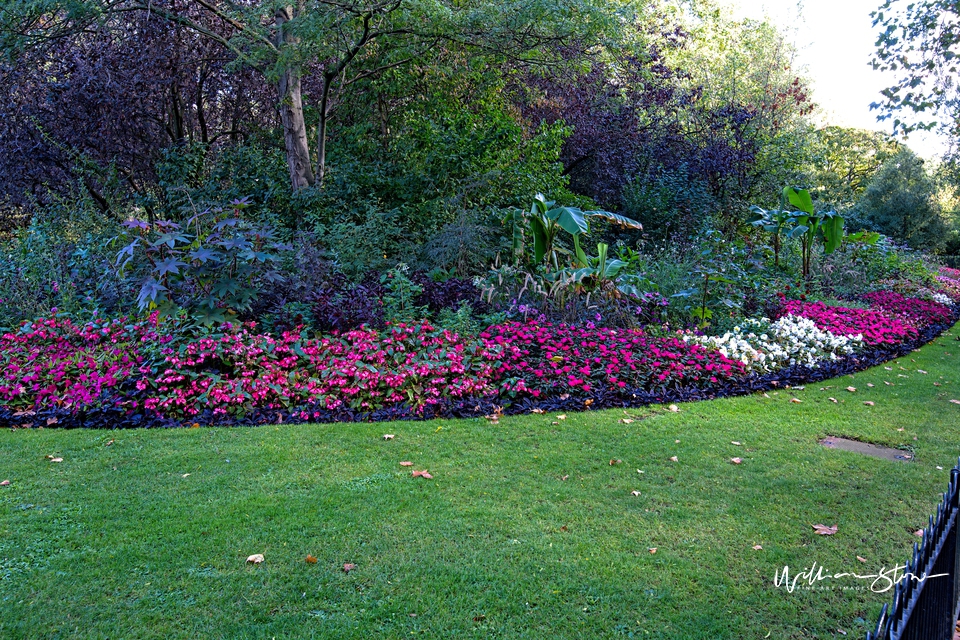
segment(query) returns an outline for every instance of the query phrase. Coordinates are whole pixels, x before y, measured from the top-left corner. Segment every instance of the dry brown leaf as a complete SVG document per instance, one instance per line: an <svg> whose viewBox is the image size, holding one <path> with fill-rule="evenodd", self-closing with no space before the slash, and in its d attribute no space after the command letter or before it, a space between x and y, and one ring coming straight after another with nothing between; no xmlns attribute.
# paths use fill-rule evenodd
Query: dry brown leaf
<svg viewBox="0 0 960 640"><path fill-rule="evenodd" d="M348 573L358 567L355 564L351 563L345 563L343 566L343 572Z"/></svg>
<svg viewBox="0 0 960 640"><path fill-rule="evenodd" d="M668 406L668 410L672 412L679 412L679 408L677 404L672 404Z"/></svg>
<svg viewBox="0 0 960 640"><path fill-rule="evenodd" d="M731 441L731 444L737 446L742 446L741 442L737 441Z"/></svg>
<svg viewBox="0 0 960 640"><path fill-rule="evenodd" d="M672 456L669 461L678 462L678 457L676 456Z"/></svg>
<svg viewBox="0 0 960 640"><path fill-rule="evenodd" d="M434 477L426 470L419 471L415 470L412 473L412 477L416 478L417 477L421 477L427 479L431 479Z"/></svg>
<svg viewBox="0 0 960 640"><path fill-rule="evenodd" d="M868 388L872 388L875 386L871 383L868 383L867 386Z"/></svg>
<svg viewBox="0 0 960 640"><path fill-rule="evenodd" d="M741 464L743 462L741 458L737 457L735 457L730 459L730 462L737 465Z"/></svg>
<svg viewBox="0 0 960 640"><path fill-rule="evenodd" d="M897 431L899 432L903 432L906 430L903 428L898 428Z"/></svg>
<svg viewBox="0 0 960 640"><path fill-rule="evenodd" d="M584 405L587 407L591 406L592 405L594 401L591 399L587 399L584 401Z"/></svg>
<svg viewBox="0 0 960 640"><path fill-rule="evenodd" d="M305 559L305 563L306 562L310 564L316 564L318 560L315 556L308 554Z"/></svg>
<svg viewBox="0 0 960 640"><path fill-rule="evenodd" d="M829 526L824 525L820 524L812 525L817 535L833 535L837 533L837 525Z"/></svg>
<svg viewBox="0 0 960 640"><path fill-rule="evenodd" d="M867 563L867 559L862 557L858 555L856 558L857 560L863 563Z"/></svg>
<svg viewBox="0 0 960 640"><path fill-rule="evenodd" d="M755 545L751 548L754 550L762 550L763 548L762 546L758 544L759 545Z"/></svg>
<svg viewBox="0 0 960 640"><path fill-rule="evenodd" d="M555 417L559 420L565 420L567 416L564 414L560 414L562 415L558 415Z"/></svg>
<svg viewBox="0 0 960 640"><path fill-rule="evenodd" d="M884 369L888 371L892 371L892 368L890 367L886 367L885 365Z"/></svg>
<svg viewBox="0 0 960 640"><path fill-rule="evenodd" d="M768 399L772 397L767 393L764 393L763 396Z"/></svg>
<svg viewBox="0 0 960 640"><path fill-rule="evenodd" d="M956 404L960 404L960 400L952 399L951 398L950 402Z"/></svg>
<svg viewBox="0 0 960 640"><path fill-rule="evenodd" d="M845 389L849 392L853 393L857 391L857 389L856 388L852 386L849 386Z"/></svg>
<svg viewBox="0 0 960 640"><path fill-rule="evenodd" d="M265 559L263 554L255 554L247 557L246 562L254 564L259 564L263 563Z"/></svg>
<svg viewBox="0 0 960 640"><path fill-rule="evenodd" d="M55 417L51 417L46 420L47 427L58 423L60 421Z"/></svg>
<svg viewBox="0 0 960 640"><path fill-rule="evenodd" d="M569 477L569 475L564 475L561 479L561 481L566 481Z"/></svg>
<svg viewBox="0 0 960 640"><path fill-rule="evenodd" d="M634 420L633 419L623 418L625 419L621 419L619 422L623 424L630 424L634 422Z"/></svg>
<svg viewBox="0 0 960 640"><path fill-rule="evenodd" d="M791 401L793 403L802 403L802 401L796 398L792 398Z"/></svg>
<svg viewBox="0 0 960 640"><path fill-rule="evenodd" d="M182 478L186 478L190 476L192 474L188 473L186 473L182 475Z"/></svg>
<svg viewBox="0 0 960 640"><path fill-rule="evenodd" d="M29 410L25 410L21 411L18 411L13 414L14 417L32 416L35 415L35 411Z"/></svg>
<svg viewBox="0 0 960 640"><path fill-rule="evenodd" d="M612 459L608 462L610 466L614 466L622 463L622 460L618 459Z"/></svg>
<svg viewBox="0 0 960 640"><path fill-rule="evenodd" d="M865 401L863 404L866 406L875 406L875 403L871 401Z"/></svg>
<svg viewBox="0 0 960 640"><path fill-rule="evenodd" d="M642 494L640 493L642 492L636 490L632 491L632 493L633 496L638 497Z"/></svg>
<svg viewBox="0 0 960 640"><path fill-rule="evenodd" d="M111 446L113 445L115 441L111 439L112 440L107 441L104 446Z"/></svg>
<svg viewBox="0 0 960 640"><path fill-rule="evenodd" d="M887 386L894 386L893 383L887 382L889 381L884 381L884 384ZM940 386L935 383L934 382L935 386Z"/></svg>
<svg viewBox="0 0 960 640"><path fill-rule="evenodd" d="M834 403L838 403L838 400L832 397L829 397L828 400Z"/></svg>
<svg viewBox="0 0 960 640"><path fill-rule="evenodd" d="M914 532L914 535L922 538L924 535L924 531L923 529L919 529Z"/></svg>
<svg viewBox="0 0 960 640"><path fill-rule="evenodd" d="M532 413L537 414L543 414L546 412L542 409L538 408L533 408L531 411Z"/></svg>
<svg viewBox="0 0 960 640"><path fill-rule="evenodd" d="M50 457L50 462L57 463L62 463L64 459L61 457Z"/></svg>
<svg viewBox="0 0 960 640"><path fill-rule="evenodd" d="M1 482L0 481L0 486L8 486L10 485L10 481L9 480L5 480Z"/></svg>
<svg viewBox="0 0 960 640"><path fill-rule="evenodd" d="M657 552L657 548L655 547L653 548L649 548L648 550L651 554L655 554Z"/></svg>
<svg viewBox="0 0 960 640"><path fill-rule="evenodd" d="M381 437L385 440L391 440L395 438L395 435L393 434L385 434Z"/></svg>
<svg viewBox="0 0 960 640"><path fill-rule="evenodd" d="M406 467L413 466L413 463L410 461L402 461L398 465Z"/></svg>
<svg viewBox="0 0 960 640"><path fill-rule="evenodd" d="M917 369L917 372L924 375L928 374L928 372L923 370Z"/></svg>

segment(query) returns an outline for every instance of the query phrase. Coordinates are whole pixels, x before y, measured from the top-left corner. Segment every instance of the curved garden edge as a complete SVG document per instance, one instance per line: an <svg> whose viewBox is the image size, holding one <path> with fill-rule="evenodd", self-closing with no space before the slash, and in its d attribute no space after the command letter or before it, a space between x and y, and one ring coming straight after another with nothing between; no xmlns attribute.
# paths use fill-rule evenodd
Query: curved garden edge
<svg viewBox="0 0 960 640"><path fill-rule="evenodd" d="M91 429L170 428L198 426L255 426L273 424L342 423L424 420L443 418L474 418L492 414L513 415L528 413L536 409L544 411L576 411L639 407L658 404L707 400L748 395L754 393L818 382L862 371L902 357L931 342L960 322L960 304L951 306L951 322L932 324L920 330L917 338L893 346L871 347L859 353L833 361L823 361L817 367L793 366L760 376L754 373L732 384L715 387L687 387L661 393L654 393L640 389L611 390L603 387L591 393L524 399L514 402L497 398L471 398L437 404L420 413L405 405L364 412L343 408L333 410L316 407L302 407L291 410L256 410L244 418L227 420L209 413L186 422L113 408L96 408L73 412L57 408L35 411L16 411L0 406L0 428L84 428Z"/></svg>

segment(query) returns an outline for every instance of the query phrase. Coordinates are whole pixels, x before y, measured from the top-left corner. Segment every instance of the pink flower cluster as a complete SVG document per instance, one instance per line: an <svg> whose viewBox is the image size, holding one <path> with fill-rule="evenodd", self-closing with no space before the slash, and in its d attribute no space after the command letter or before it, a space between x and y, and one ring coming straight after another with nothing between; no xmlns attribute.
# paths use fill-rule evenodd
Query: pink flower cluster
<svg viewBox="0 0 960 640"><path fill-rule="evenodd" d="M953 269L946 267L941 267L937 280L937 285L942 293L948 296L956 303L960 303L960 270Z"/></svg>
<svg viewBox="0 0 960 640"><path fill-rule="evenodd" d="M806 302L791 300L786 303L786 313L813 320L819 329L841 336L861 335L865 344L874 346L886 344L890 345L917 338L917 330L913 325L874 309L849 308L829 306L821 302Z"/></svg>
<svg viewBox="0 0 960 640"><path fill-rule="evenodd" d="M948 322L952 316L950 308L943 304L918 298L910 297L891 291L879 291L866 294L863 297L870 307L898 319L904 323L919 329L929 325Z"/></svg>
<svg viewBox="0 0 960 640"><path fill-rule="evenodd" d="M675 338L662 339L649 337L639 331L607 328L580 327L531 323L509 323L492 327L480 335L485 348L508 347L498 372L506 378L502 383L503 391L514 394L526 392L535 397L542 394L588 392L596 387L639 388L654 392L683 386L721 384L743 375L746 369L741 362L727 358L716 351Z"/></svg>
<svg viewBox="0 0 960 640"><path fill-rule="evenodd" d="M139 324L125 324L126 319L90 323L78 326L69 319L54 316L25 323L18 332L0 335L0 400L7 408L30 409L45 407L84 408L95 405L107 397L117 399L114 390L144 363L143 346L160 344L172 338L158 335L156 328L156 316Z"/></svg>
<svg viewBox="0 0 960 640"><path fill-rule="evenodd" d="M294 409L318 404L329 410L344 406L365 411L405 402L421 410L444 399L495 394L495 364L506 349L485 347L425 323L413 326L397 325L380 332L361 328L335 337L309 339L299 333L285 332L278 338L255 333L253 324L230 328L221 335L211 335L190 341L167 353L159 366L140 368L145 377L137 383L140 390L150 392L146 407L169 417L190 418L210 408L215 415L243 416L255 409L273 410Z"/></svg>

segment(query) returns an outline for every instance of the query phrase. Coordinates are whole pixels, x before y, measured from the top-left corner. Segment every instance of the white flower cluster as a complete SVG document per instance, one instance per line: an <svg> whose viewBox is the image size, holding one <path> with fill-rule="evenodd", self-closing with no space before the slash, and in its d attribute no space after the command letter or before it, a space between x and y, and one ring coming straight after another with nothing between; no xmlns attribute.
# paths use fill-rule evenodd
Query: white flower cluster
<svg viewBox="0 0 960 640"><path fill-rule="evenodd" d="M818 328L811 319L788 315L773 323L766 319L749 319L739 326L721 336L685 337L686 341L694 341L707 346L716 348L722 355L740 361L753 371L768 372L779 368L798 364L815 367L821 359L835 360L842 356L851 354L862 345L862 336L838 336Z"/></svg>
<svg viewBox="0 0 960 640"><path fill-rule="evenodd" d="M953 306L953 302L951 298L943 293L935 292L932 296L933 301L942 304L949 306Z"/></svg>

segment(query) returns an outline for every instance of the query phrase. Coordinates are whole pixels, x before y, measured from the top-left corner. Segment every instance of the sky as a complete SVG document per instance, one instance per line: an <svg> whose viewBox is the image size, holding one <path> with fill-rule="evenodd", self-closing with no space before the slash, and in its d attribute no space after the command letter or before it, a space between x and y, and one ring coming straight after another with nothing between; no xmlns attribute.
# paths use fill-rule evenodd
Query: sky
<svg viewBox="0 0 960 640"><path fill-rule="evenodd" d="M828 124L891 132L891 121L877 122L876 117L879 112L870 110L869 103L881 101L879 91L895 83L895 76L871 69L869 62L875 49L876 34L869 14L881 4L881 0L738 0L727 0L735 18L773 19L798 47L797 67L805 67L805 74L813 83L813 98L821 107L823 124ZM913 134L904 142L921 156L931 159L938 157L945 151L945 144L937 135L922 132Z"/></svg>

